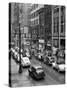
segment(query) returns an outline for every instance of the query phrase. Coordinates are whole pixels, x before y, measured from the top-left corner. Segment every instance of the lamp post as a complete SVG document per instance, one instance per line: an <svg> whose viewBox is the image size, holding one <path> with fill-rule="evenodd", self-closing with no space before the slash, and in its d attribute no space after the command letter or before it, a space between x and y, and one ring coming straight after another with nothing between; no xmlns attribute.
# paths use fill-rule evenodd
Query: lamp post
<svg viewBox="0 0 67 90"><path fill-rule="evenodd" d="M21 22L20 24L20 18L19 19L19 73L22 73L22 69L21 60L21 33L20 26ZM19 8L19 3L18 6ZM20 17L20 13L19 16ZM19 9L20 11L20 8Z"/></svg>
<svg viewBox="0 0 67 90"><path fill-rule="evenodd" d="M20 26L20 22L19 24L19 73L22 73L22 69L21 60L21 33Z"/></svg>

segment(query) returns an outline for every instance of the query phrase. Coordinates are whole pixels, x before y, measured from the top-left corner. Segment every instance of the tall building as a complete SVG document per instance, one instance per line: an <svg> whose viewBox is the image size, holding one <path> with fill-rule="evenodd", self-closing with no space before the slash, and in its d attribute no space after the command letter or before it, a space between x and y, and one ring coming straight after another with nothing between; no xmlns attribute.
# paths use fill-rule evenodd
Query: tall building
<svg viewBox="0 0 67 90"><path fill-rule="evenodd" d="M17 44L17 41L19 37L18 38L19 28L19 12L18 3L11 3L11 42L12 42L16 44Z"/></svg>
<svg viewBox="0 0 67 90"><path fill-rule="evenodd" d="M39 31L39 15L38 10L44 6L45 5L37 4L31 4L30 17L30 29L31 35L32 43L37 44Z"/></svg>
<svg viewBox="0 0 67 90"><path fill-rule="evenodd" d="M21 27L21 43L25 45L23 46L27 46L27 44L30 45L30 41L29 43L31 36L29 32L29 16L30 8L30 4L24 3L22 4L21 2L20 7L22 13L20 15ZM22 12L22 10L23 10L23 11Z"/></svg>
<svg viewBox="0 0 67 90"><path fill-rule="evenodd" d="M45 28L45 41L46 45L48 43L53 43L51 42L52 40L52 5L44 5L44 15L45 19L44 17L44 22L45 26L44 24Z"/></svg>
<svg viewBox="0 0 67 90"><path fill-rule="evenodd" d="M39 10L38 14L39 12L39 43L41 43L42 47L45 48L45 45L46 47L47 43L51 43L52 39L52 6L50 5L44 5L44 7L40 9Z"/></svg>
<svg viewBox="0 0 67 90"><path fill-rule="evenodd" d="M52 9L52 46L58 47L59 49L63 47L64 49L65 45L65 6L53 6Z"/></svg>
<svg viewBox="0 0 67 90"><path fill-rule="evenodd" d="M27 41L26 40L30 39L31 36L29 32L29 22L28 24L29 20L29 12L30 4L18 3L11 3L11 37L12 39L11 40L16 44L14 45L19 46L19 28L21 32L21 47L22 45L23 44ZM19 25L20 22L20 27Z"/></svg>
<svg viewBox="0 0 67 90"><path fill-rule="evenodd" d="M54 5L44 5L44 7L39 9L39 13L38 11L39 15L39 38L43 40L44 40L44 45L48 45L46 44L49 43L53 46L52 47L54 46L60 49L61 48L63 47L64 49L65 45L65 6L60 6L56 5L52 6Z"/></svg>

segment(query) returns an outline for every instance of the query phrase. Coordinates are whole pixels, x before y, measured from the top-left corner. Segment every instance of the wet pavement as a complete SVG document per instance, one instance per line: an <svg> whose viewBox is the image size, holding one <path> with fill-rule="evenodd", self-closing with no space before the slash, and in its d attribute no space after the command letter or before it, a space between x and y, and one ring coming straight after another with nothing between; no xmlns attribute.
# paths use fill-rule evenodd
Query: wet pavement
<svg viewBox="0 0 67 90"><path fill-rule="evenodd" d="M28 68L21 68L23 69L22 74L19 74L18 72L19 66L16 64L15 63L13 59L11 59L11 60L12 64L11 62L12 66L11 69L12 67L12 76L11 77L12 87L22 87L35 86L49 85L53 85L64 84L65 82L65 75L57 72L58 71L53 70L52 67L46 65L42 62L41 62L33 57L30 61L31 61L31 64L38 64L42 65L46 74L45 79L39 80L35 80L31 77L30 77L28 72Z"/></svg>

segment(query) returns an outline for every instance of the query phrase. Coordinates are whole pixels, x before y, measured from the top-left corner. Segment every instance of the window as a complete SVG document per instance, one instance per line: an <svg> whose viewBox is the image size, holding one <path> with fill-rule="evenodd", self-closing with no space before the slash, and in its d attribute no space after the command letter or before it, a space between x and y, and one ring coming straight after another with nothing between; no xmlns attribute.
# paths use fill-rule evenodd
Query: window
<svg viewBox="0 0 67 90"><path fill-rule="evenodd" d="M63 5L61 8L61 33L64 33L65 31L65 7Z"/></svg>
<svg viewBox="0 0 67 90"><path fill-rule="evenodd" d="M54 33L58 33L59 29L59 17L55 17L54 20Z"/></svg>
<svg viewBox="0 0 67 90"><path fill-rule="evenodd" d="M34 21L31 21L31 26L34 26Z"/></svg>
<svg viewBox="0 0 67 90"><path fill-rule="evenodd" d="M65 12L65 7L63 6L61 6L61 13L64 14Z"/></svg>
<svg viewBox="0 0 67 90"><path fill-rule="evenodd" d="M54 9L54 13L58 13L59 12L59 8L55 8L57 9Z"/></svg>
<svg viewBox="0 0 67 90"><path fill-rule="evenodd" d="M61 25L61 32L62 34L65 30L65 24L63 22Z"/></svg>
<svg viewBox="0 0 67 90"><path fill-rule="evenodd" d="M38 26L38 19L37 19L34 21L36 26L37 24Z"/></svg>

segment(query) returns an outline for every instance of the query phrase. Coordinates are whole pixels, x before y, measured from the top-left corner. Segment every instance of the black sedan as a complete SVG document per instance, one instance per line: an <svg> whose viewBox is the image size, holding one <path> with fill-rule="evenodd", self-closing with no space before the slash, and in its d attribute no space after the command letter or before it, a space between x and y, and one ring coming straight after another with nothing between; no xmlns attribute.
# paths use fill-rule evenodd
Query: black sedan
<svg viewBox="0 0 67 90"><path fill-rule="evenodd" d="M42 66L38 65L34 65L30 66L30 68L28 69L29 75L33 78L34 78L38 80L39 79L43 79L45 76L44 70L43 70Z"/></svg>

